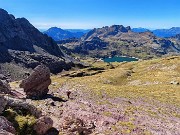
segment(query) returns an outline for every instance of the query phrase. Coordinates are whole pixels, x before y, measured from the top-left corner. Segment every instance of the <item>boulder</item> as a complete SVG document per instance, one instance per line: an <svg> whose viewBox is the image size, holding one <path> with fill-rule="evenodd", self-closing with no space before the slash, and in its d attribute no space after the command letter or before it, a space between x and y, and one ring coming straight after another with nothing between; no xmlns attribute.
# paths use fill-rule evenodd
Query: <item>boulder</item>
<svg viewBox="0 0 180 135"><path fill-rule="evenodd" d="M30 104L23 100L14 98L8 96L4 96L4 98L5 98L7 102L7 106L16 110L20 110L23 109L24 111L29 112L29 113L37 118L40 118L42 116L42 112L39 110L34 106Z"/></svg>
<svg viewBox="0 0 180 135"><path fill-rule="evenodd" d="M48 87L51 83L50 75L50 71L49 68L43 65L40 65L36 67L33 72L28 78L24 79L20 85L20 87L24 89L24 93L25 91L28 98L33 98L38 99L43 97L47 94L49 90Z"/></svg>
<svg viewBox="0 0 180 135"><path fill-rule="evenodd" d="M0 80L0 94L10 94L11 93L11 89L9 85L6 81Z"/></svg>
<svg viewBox="0 0 180 135"><path fill-rule="evenodd" d="M87 135L92 133L92 129L95 128L91 124L91 127L87 126L83 120L78 118L72 117L74 116L68 116L70 117L65 117L63 121L62 126L60 128L64 131L71 134L80 134L80 135L82 134L85 135L83 134Z"/></svg>
<svg viewBox="0 0 180 135"><path fill-rule="evenodd" d="M44 116L39 118L34 126L34 129L38 135L44 135L47 131L51 129L53 125L53 120L49 117Z"/></svg>
<svg viewBox="0 0 180 135"><path fill-rule="evenodd" d="M16 132L15 128L13 127L13 124L10 122L4 117L3 116L0 116L0 133L1 131L3 132L4 131L4 132L6 131L10 133L15 134ZM2 131L2 130L4 130ZM6 135L7 135L7 134Z"/></svg>
<svg viewBox="0 0 180 135"><path fill-rule="evenodd" d="M3 97L5 96L0 95L0 114L3 112L7 104L7 100Z"/></svg>

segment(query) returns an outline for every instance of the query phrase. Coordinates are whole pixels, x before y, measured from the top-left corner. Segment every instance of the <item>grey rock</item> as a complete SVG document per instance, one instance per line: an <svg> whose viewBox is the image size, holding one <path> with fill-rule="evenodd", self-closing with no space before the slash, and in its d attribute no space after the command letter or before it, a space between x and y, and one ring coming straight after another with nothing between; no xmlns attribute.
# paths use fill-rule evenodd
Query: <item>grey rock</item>
<svg viewBox="0 0 180 135"><path fill-rule="evenodd" d="M5 98L7 102L7 106L12 108L19 109L23 109L28 111L26 112L30 112L29 113L37 118L41 117L42 116L42 112L39 110L34 106L30 104L29 104L25 101L20 99L12 98L8 96L4 96L4 98Z"/></svg>
<svg viewBox="0 0 180 135"><path fill-rule="evenodd" d="M34 130L36 131L38 135L44 135L48 130L52 128L53 124L53 120L49 117L44 116L39 118L34 126Z"/></svg>
<svg viewBox="0 0 180 135"><path fill-rule="evenodd" d="M5 99L3 95L0 95L0 113L1 115L4 110L7 104L7 100Z"/></svg>
<svg viewBox="0 0 180 135"><path fill-rule="evenodd" d="M10 94L11 93L11 89L9 85L6 81L0 80L0 94Z"/></svg>

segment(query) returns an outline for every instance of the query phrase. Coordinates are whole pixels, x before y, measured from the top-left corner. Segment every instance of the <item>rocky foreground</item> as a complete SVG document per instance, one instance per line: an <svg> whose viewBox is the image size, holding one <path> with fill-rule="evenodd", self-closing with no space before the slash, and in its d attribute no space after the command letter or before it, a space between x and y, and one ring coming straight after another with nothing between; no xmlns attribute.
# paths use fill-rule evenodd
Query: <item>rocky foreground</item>
<svg viewBox="0 0 180 135"><path fill-rule="evenodd" d="M10 82L11 89L7 84L0 88L1 95L0 98L1 102L0 111L0 133L9 134L24 134L67 135L74 135L78 134L83 135L129 135L139 135L143 134L147 135L151 134L156 135L180 135L180 108L179 103L180 91L180 56L175 57L170 57L145 61L117 63L108 64L101 62L93 62L92 66L85 69L64 72L51 78L52 82L48 90L49 83L41 80L49 80L48 70L43 66L38 66L29 77L21 82ZM24 87L23 88L19 88L19 84ZM1 123L6 123L6 127L5 125ZM46 75L42 73L48 73ZM32 79L34 76L35 80Z"/></svg>

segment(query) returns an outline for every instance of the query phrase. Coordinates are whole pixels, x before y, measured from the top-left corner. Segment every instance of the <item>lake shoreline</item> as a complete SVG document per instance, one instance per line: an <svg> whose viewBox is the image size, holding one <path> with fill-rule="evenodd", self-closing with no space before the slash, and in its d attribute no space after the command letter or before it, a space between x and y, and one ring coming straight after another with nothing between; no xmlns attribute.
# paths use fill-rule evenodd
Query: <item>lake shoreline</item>
<svg viewBox="0 0 180 135"><path fill-rule="evenodd" d="M108 63L113 62L128 62L137 61L140 59L135 57L121 56L113 56L115 57L111 57L102 59L103 61Z"/></svg>

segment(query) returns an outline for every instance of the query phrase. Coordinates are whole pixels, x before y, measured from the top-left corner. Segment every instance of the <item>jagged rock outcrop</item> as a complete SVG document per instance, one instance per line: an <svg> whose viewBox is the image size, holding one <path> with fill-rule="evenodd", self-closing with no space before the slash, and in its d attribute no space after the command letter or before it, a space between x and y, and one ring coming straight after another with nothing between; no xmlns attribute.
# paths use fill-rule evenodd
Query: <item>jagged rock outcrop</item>
<svg viewBox="0 0 180 135"><path fill-rule="evenodd" d="M130 26L126 27L125 27L122 25L113 25L109 27L108 26L104 26L106 27L96 29L96 28L92 30L82 37L83 40L90 40L94 37L104 37L113 36L119 33L126 33L131 30L131 27Z"/></svg>
<svg viewBox="0 0 180 135"><path fill-rule="evenodd" d="M3 64L7 62L16 65L27 68L34 68L38 65L40 64L44 64L49 67L52 73L58 73L62 71L63 69L67 70L74 66L73 61L73 59L70 60L60 49L54 40L46 35L47 34L43 34L30 23L27 19L23 18L16 18L3 9L0 9L0 64ZM10 71L13 72L17 72L15 71ZM12 75L11 72L10 75Z"/></svg>
<svg viewBox="0 0 180 135"><path fill-rule="evenodd" d="M1 116L0 117L0 134L3 135L1 133L1 131L4 135L7 135L10 133L15 134L16 132L15 128L14 128L12 123L8 121L5 117ZM7 132L8 134L6 134ZM2 130L3 130L3 131L2 132ZM4 132L5 133L3 133L3 132ZM9 133L8 133L8 132L9 132Z"/></svg>
<svg viewBox="0 0 180 135"><path fill-rule="evenodd" d="M17 19L12 15L8 14L8 12L2 9L0 9L0 41L4 48L10 49L23 51L36 52L41 54L48 53L57 56L63 56L62 52L59 49L56 43L50 38L40 32L31 24L30 24L28 20L24 18L17 18Z"/></svg>
<svg viewBox="0 0 180 135"><path fill-rule="evenodd" d="M50 71L47 67L43 65L40 65L35 68L33 73L26 79L24 79L20 85L21 88L24 88L24 90L26 93L27 97L32 98L40 98L44 96L48 93L49 90L48 87L51 83L50 75Z"/></svg>
<svg viewBox="0 0 180 135"><path fill-rule="evenodd" d="M39 118L34 126L34 129L38 135L44 135L48 130L52 128L53 124L53 122L51 118L49 117L44 116Z"/></svg>

